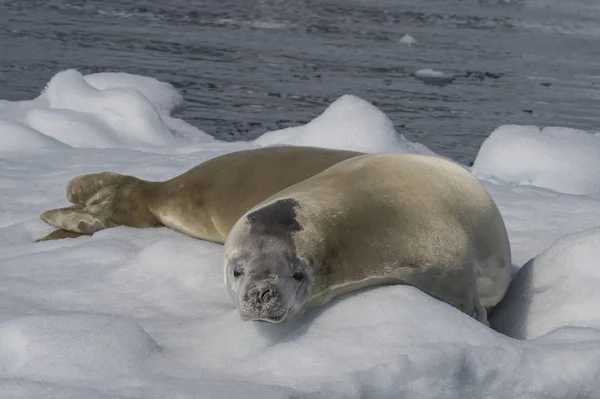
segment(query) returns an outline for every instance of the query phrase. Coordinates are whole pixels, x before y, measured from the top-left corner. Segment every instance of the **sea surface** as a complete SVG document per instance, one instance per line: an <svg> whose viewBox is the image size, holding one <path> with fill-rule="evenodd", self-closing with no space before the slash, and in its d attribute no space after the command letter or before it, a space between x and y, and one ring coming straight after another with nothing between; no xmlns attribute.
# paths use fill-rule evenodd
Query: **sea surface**
<svg viewBox="0 0 600 399"><path fill-rule="evenodd" d="M351 93L369 100L386 113L406 137L462 162L472 162L482 141L500 124L533 124L543 126L564 126L594 131L600 130L600 0L255 0L171 0L167 1L131 0L0 0L0 98L10 100L34 99L56 72L73 67L82 72L117 71L150 76L173 84L184 95L188 106L177 115L222 140L250 140L269 130L302 124L314 118L341 94ZM433 69L455 77L444 86L426 84L412 74L420 69ZM417 41L410 45L401 40L407 33Z"/></svg>

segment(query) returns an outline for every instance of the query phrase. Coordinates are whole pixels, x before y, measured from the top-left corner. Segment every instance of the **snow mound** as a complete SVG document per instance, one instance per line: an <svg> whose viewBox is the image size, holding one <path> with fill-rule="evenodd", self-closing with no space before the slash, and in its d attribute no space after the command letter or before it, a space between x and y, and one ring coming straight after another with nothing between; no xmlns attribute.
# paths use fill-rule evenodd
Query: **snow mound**
<svg viewBox="0 0 600 399"><path fill-rule="evenodd" d="M86 75L84 77L85 81L97 90L103 91L107 89L120 88L133 88L140 92L152 104L159 114L164 115L168 115L184 106L184 99L174 87L166 82L162 82L150 77L116 72L105 72Z"/></svg>
<svg viewBox="0 0 600 399"><path fill-rule="evenodd" d="M69 146L62 142L53 138L43 134L36 130L31 128L24 124L16 121L4 120L0 119L0 151L25 151L48 150L52 150L68 148Z"/></svg>
<svg viewBox="0 0 600 399"><path fill-rule="evenodd" d="M112 129L96 116L91 114L74 111L67 109L51 109L35 108L27 113L26 119L30 127L58 141L77 148L107 148L120 146L124 144L117 136Z"/></svg>
<svg viewBox="0 0 600 399"><path fill-rule="evenodd" d="M318 147L349 150L370 153L385 152L434 154L422 144L409 142L404 136L397 133L393 123L387 115L367 101L352 95L343 95L335 101L320 115L305 125L267 132L254 141L258 145L264 146L281 144Z"/></svg>
<svg viewBox="0 0 600 399"><path fill-rule="evenodd" d="M197 358L201 352L214 362L216 356L225 354L228 360L221 365L243 379L255 379L264 384L277 384L300 388L304 391L320 392L325 397L360 397L362 392L371 392L372 397L384 397L398 392L398 388L416 376L428 378L439 374L439 369L427 370L427 366L439 361L447 365L456 361L456 356L463 356L465 347L484 345L495 336L494 332L447 305L432 298L412 287L381 287L347 296L319 309L311 311L290 324L278 326L240 322L237 314L232 310L230 317L223 317L206 326L220 334L206 333L197 339L198 343L188 357ZM434 356L425 348L429 345L443 345L460 342L463 348ZM420 394L431 392L432 386L422 386ZM437 382L433 390L441 388L447 382ZM404 359L396 363L391 359ZM422 323L425 316L429 322Z"/></svg>
<svg viewBox="0 0 600 399"><path fill-rule="evenodd" d="M182 315L186 313L197 316L207 316L215 311L205 304L223 301L226 297L222 282L222 270L218 267L205 267L207 263L218 265L221 261L221 255L211 243L194 239L165 229L169 233L167 237L152 240L132 259L108 275L109 286L122 287L124 283L130 285L128 296L135 294L135 303L149 315L159 312ZM99 296L103 292L110 292L103 283L89 288L91 292L97 292ZM124 294L117 290L112 294L115 298ZM157 297L169 298L164 301L156 301ZM231 305L225 301L226 308L231 310ZM178 257L173 257L173 253L179 253ZM129 298L123 303L131 302ZM197 293L202 293L201 298Z"/></svg>
<svg viewBox="0 0 600 399"><path fill-rule="evenodd" d="M128 87L110 88L102 90L98 90L88 84L80 73L75 70L68 70L57 73L50 81L42 94L48 102L50 108L66 109L86 114L86 117L99 124L105 125L111 130L115 144L120 143L127 145L162 145L171 144L175 141L172 133L165 124L153 104L138 90ZM43 118L37 123L37 127L42 127L44 122ZM27 118L35 118L30 112ZM71 133L76 135L76 131Z"/></svg>
<svg viewBox="0 0 600 399"><path fill-rule="evenodd" d="M518 184L536 186L567 194L592 194L600 192L600 137L580 130L556 127L547 127L541 130L535 126L504 125L498 128L484 141L474 163L472 171L475 176L482 179L496 180Z"/></svg>
<svg viewBox="0 0 600 399"><path fill-rule="evenodd" d="M597 262L600 257L600 227L580 233L569 235L556 241L556 243L523 266L513 280L505 297L493 313L491 320L493 327L506 335L521 339L532 339L564 326L600 328L600 314L597 307L600 302L600 269Z"/></svg>
<svg viewBox="0 0 600 399"><path fill-rule="evenodd" d="M517 186L506 184L499 184L488 181L482 180L484 186L494 199L504 219L509 235L512 255L513 269L515 273L521 266L553 244L557 239L566 235L576 233L599 226L600 204L599 197L562 194L556 192L531 186Z"/></svg>
<svg viewBox="0 0 600 399"><path fill-rule="evenodd" d="M61 314L53 315L26 316L3 323L0 327L0 373L16 376L33 376L48 378L63 378L72 379L85 378L104 379L139 373L148 357L159 350L158 346L146 332L135 322L113 316L89 314Z"/></svg>
<svg viewBox="0 0 600 399"><path fill-rule="evenodd" d="M83 390L93 386L96 393L121 397L189 397L195 392L212 393L215 397L242 392L247 398L286 397L344 398L349 397L459 398L468 397L572 397L589 395L600 387L597 382L600 335L596 330L566 329L527 345L504 337L453 308L412 287L398 286L379 287L343 296L284 325L242 322L228 299L222 284L222 246L193 239L164 228L152 229L107 229L86 240L72 240L69 247L58 247L56 241L32 245L34 252L2 252L2 316L7 311L29 314L0 323L0 376L6 380L21 379L20 389L32 396L37 392L34 382L42 380L72 391L69 397L91 397ZM10 383L0 389L1 397L18 388ZM140 320L144 330L130 319ZM114 316L100 316L99 312L108 312ZM45 315L37 315L43 305Z"/></svg>
<svg viewBox="0 0 600 399"><path fill-rule="evenodd" d="M0 144L4 144L0 149L13 151L45 148L52 149L69 146L78 148L149 147L171 147L179 141L207 143L216 142L214 138L182 120L171 117L170 113L183 106L183 99L173 86L151 78L123 73L100 73L84 76L74 69L58 72L48 83L40 96L33 100L16 102L0 101Z"/></svg>

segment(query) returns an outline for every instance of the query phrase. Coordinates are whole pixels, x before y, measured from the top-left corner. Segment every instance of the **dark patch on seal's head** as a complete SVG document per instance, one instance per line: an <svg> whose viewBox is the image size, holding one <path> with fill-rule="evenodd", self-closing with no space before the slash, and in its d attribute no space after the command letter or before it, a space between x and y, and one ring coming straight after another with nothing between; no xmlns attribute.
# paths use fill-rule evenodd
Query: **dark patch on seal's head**
<svg viewBox="0 0 600 399"><path fill-rule="evenodd" d="M291 242L291 238L292 234L302 230L302 226L298 222L296 218L297 214L296 209L299 205L298 201L291 198L287 198L275 202L259 209L247 215L247 218L250 224L250 231L251 235L264 235L273 236Z"/></svg>

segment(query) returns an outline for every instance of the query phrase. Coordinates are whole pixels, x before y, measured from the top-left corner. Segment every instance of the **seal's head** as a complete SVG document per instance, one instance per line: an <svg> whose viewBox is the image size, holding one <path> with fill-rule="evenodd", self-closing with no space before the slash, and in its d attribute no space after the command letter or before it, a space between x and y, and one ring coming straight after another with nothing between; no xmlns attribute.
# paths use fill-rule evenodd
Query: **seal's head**
<svg viewBox="0 0 600 399"><path fill-rule="evenodd" d="M295 208L298 203L292 199L283 199L275 202L250 213L238 221L227 240L225 250L225 280L228 293L238 309L243 320L258 320L277 323L290 319L302 310L308 298L308 289L311 277L310 268L296 256L292 235L302 229L296 218Z"/></svg>
<svg viewBox="0 0 600 399"><path fill-rule="evenodd" d="M229 294L236 305L243 320L260 320L275 323L279 323L291 318L301 311L307 299L309 278L305 266L301 261L288 257L284 248L281 248L280 243L273 242L265 245L270 248L268 254L255 253L243 251L239 252L239 256L231 257L228 261L226 267L226 281Z"/></svg>

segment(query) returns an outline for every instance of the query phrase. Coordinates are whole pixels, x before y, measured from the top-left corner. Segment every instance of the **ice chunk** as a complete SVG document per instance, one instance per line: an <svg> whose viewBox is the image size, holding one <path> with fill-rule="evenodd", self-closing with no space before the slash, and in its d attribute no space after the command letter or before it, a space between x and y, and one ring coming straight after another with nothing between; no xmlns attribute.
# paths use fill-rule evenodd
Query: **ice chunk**
<svg viewBox="0 0 600 399"><path fill-rule="evenodd" d="M399 43L405 44L409 46L413 45L411 44L416 44L417 42L413 37L407 34L405 34L399 41Z"/></svg>
<svg viewBox="0 0 600 399"><path fill-rule="evenodd" d="M353 95L344 95L337 99L321 114L305 125L268 132L257 138L254 142L262 146L281 144L319 147L350 150L372 153L379 152L392 152L434 154L428 148L421 144L408 141L404 136L397 133L393 123L387 115L367 101Z"/></svg>
<svg viewBox="0 0 600 399"><path fill-rule="evenodd" d="M44 132L45 135L53 138L61 142L77 148L106 148L123 146L124 143L116 137L113 130L108 125L103 122L102 118L90 113L84 113L61 108L51 109L35 108L28 112L26 118L29 125L33 128Z"/></svg>
<svg viewBox="0 0 600 399"><path fill-rule="evenodd" d="M0 119L0 152L5 151L31 151L64 149L69 147L67 144L48 136L20 122Z"/></svg>
<svg viewBox="0 0 600 399"><path fill-rule="evenodd" d="M59 108L96 115L110 128L115 136L123 142L130 145L160 145L171 144L175 141L172 133L165 124L155 108L147 98L137 90L129 87L125 88L113 88L102 90L98 90L88 84L80 73L75 70L66 70L55 75L50 81L43 92L43 96L48 100L50 108Z"/></svg>
<svg viewBox="0 0 600 399"><path fill-rule="evenodd" d="M598 305L600 301L600 269L597 264L600 257L600 227L586 231L566 236L558 240L549 248L524 265L513 280L505 297L492 314L491 323L499 331L514 338L529 339L539 337L562 326L591 327L600 329L600 313Z"/></svg>
<svg viewBox="0 0 600 399"><path fill-rule="evenodd" d="M114 88L134 88L144 95L161 115L169 115L184 105L184 99L173 86L165 82L149 77L125 73L111 72L104 72L100 73L89 74L84 76L85 81L95 88L101 91Z"/></svg>
<svg viewBox="0 0 600 399"><path fill-rule="evenodd" d="M504 125L498 128L485 140L478 153L472 169L473 174L478 178L541 187L568 194L589 194L600 193L600 137L579 130L555 127L548 127L541 130L535 126Z"/></svg>
<svg viewBox="0 0 600 399"><path fill-rule="evenodd" d="M57 73L48 83L40 96L34 100L15 102L0 100L0 151L67 147L58 143L79 148L145 147L149 146L168 147L180 143L216 143L215 139L185 121L172 117L171 112L183 105L183 99L173 86L151 78L123 73L101 73L84 76L72 69Z"/></svg>
<svg viewBox="0 0 600 399"><path fill-rule="evenodd" d="M420 80L429 85L438 86L444 86L449 84L453 82L455 78L454 75L431 69L420 69L413 73L414 77Z"/></svg>

